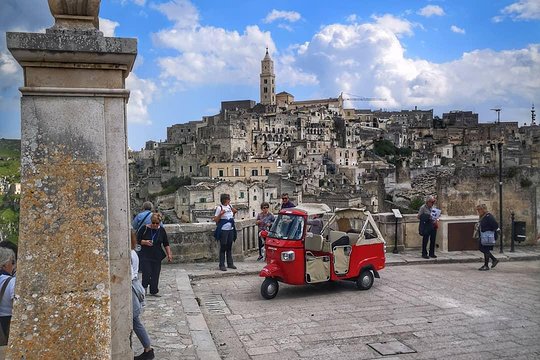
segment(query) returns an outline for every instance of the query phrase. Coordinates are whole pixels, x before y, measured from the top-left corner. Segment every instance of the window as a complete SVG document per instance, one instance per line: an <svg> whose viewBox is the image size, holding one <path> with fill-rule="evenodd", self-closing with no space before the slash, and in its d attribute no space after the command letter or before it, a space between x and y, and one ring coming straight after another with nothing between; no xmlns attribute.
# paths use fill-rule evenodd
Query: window
<svg viewBox="0 0 540 360"><path fill-rule="evenodd" d="M186 202L186 198L182 198L182 203L185 204Z"/></svg>
<svg viewBox="0 0 540 360"><path fill-rule="evenodd" d="M235 168L237 169L234 169L234 176L236 177L240 176L239 173L239 169Z"/></svg>
<svg viewBox="0 0 540 360"><path fill-rule="evenodd" d="M239 198L243 199L245 195L244 196L244 192L240 192L240 194Z"/></svg>
<svg viewBox="0 0 540 360"><path fill-rule="evenodd" d="M270 170L269 169L265 169L265 174L267 177L270 173Z"/></svg>
<svg viewBox="0 0 540 360"><path fill-rule="evenodd" d="M200 200L200 203L206 203L206 198L200 198L199 202Z"/></svg>
<svg viewBox="0 0 540 360"><path fill-rule="evenodd" d="M189 172L192 173L192 166L189 166Z"/></svg>
<svg viewBox="0 0 540 360"><path fill-rule="evenodd" d="M257 200L257 196L255 196L257 195L253 196L253 200L256 201Z"/></svg>
<svg viewBox="0 0 540 360"><path fill-rule="evenodd" d="M268 83L266 78L265 80L264 78L264 84L267 84Z"/></svg>
<svg viewBox="0 0 540 360"><path fill-rule="evenodd" d="M258 176L258 170L254 169L256 170L252 170L251 175L254 176Z"/></svg>
<svg viewBox="0 0 540 360"><path fill-rule="evenodd" d="M218 173L219 175L217 176L223 177L224 176L224 172L221 168L219 171L218 169Z"/></svg>

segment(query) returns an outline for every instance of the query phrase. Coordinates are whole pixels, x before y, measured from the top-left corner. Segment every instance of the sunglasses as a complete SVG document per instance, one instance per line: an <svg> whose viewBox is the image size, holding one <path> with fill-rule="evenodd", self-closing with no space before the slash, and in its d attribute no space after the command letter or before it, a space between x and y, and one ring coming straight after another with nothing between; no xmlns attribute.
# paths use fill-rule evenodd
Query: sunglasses
<svg viewBox="0 0 540 360"><path fill-rule="evenodd" d="M265 209L268 209L270 207L267 206L265 206L261 208Z"/></svg>
<svg viewBox="0 0 540 360"><path fill-rule="evenodd" d="M156 224L159 225L159 222L152 222L152 224Z"/></svg>
<svg viewBox="0 0 540 360"><path fill-rule="evenodd" d="M287 197L283 197L282 200L288 200L288 198Z"/></svg>

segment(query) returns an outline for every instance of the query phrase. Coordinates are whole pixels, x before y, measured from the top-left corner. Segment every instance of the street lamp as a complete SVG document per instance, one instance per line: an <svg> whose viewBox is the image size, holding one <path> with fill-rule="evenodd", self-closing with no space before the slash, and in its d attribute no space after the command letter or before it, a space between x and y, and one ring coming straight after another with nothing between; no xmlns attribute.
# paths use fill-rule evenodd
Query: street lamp
<svg viewBox="0 0 540 360"><path fill-rule="evenodd" d="M499 132L499 140L497 146L498 150L499 170L499 212L500 244L500 253L503 253L503 201L502 190L503 186L502 177L502 152L503 140L502 133L500 125L500 116L501 108L493 108L492 110L497 113L497 125Z"/></svg>

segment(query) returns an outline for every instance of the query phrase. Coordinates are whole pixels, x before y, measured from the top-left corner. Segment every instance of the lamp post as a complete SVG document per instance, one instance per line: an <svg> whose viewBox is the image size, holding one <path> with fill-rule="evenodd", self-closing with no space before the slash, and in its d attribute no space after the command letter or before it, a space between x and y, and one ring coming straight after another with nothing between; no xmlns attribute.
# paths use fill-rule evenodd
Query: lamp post
<svg viewBox="0 0 540 360"><path fill-rule="evenodd" d="M503 188L502 175L502 146L503 144L501 138L498 143L499 166L499 217L500 239L500 253L503 253L503 197L502 192Z"/></svg>

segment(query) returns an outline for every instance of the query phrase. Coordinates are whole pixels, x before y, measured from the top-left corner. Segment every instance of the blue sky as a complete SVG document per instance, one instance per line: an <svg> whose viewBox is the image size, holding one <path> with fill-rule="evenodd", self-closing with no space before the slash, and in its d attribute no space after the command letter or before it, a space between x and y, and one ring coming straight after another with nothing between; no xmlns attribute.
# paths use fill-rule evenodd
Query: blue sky
<svg viewBox="0 0 540 360"><path fill-rule="evenodd" d="M259 99L258 85L261 60L267 45L275 62L277 91L287 91L299 99L335 97L344 92L363 97L385 97L386 103L350 102L348 107L396 110L417 108L434 110L435 116L453 110L471 110L479 113L481 122L495 121L496 115L490 108L502 108L501 120L529 123L531 103L540 104L540 0L434 0L412 1L390 0L345 0L339 1L305 0L270 1L240 0L217 1L213 0L102 0L100 16L102 29L106 36L133 37L138 39L138 56L135 68L127 81L131 96L128 106L128 141L131 148L140 150L146 140L166 140L166 127L218 113L221 100ZM0 0L0 137L20 138L19 87L22 83L22 72L5 47L5 31L42 31L54 23L45 0Z"/></svg>

